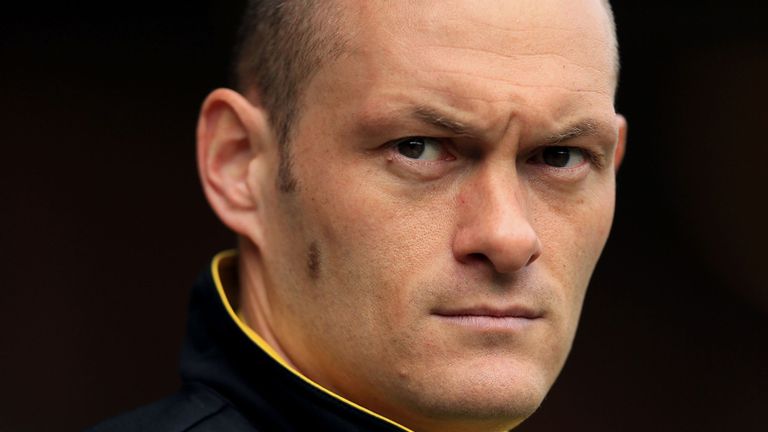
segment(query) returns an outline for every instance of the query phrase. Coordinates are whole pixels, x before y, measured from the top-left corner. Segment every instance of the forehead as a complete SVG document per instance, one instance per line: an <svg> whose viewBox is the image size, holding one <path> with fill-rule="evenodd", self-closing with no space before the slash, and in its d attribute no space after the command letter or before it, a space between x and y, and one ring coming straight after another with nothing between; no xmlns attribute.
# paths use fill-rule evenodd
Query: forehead
<svg viewBox="0 0 768 432"><path fill-rule="evenodd" d="M345 96L357 100L363 113L370 110L380 111L390 105L421 103L426 97L459 112L473 112L492 123L496 115L506 115L500 107L516 106L518 110L535 115L538 110L555 117L568 116L574 110L589 108L612 108L615 79L614 41L608 15L601 0L520 0L366 1L351 1L347 2L343 30L349 42L347 54L324 68L325 97L340 102Z"/></svg>

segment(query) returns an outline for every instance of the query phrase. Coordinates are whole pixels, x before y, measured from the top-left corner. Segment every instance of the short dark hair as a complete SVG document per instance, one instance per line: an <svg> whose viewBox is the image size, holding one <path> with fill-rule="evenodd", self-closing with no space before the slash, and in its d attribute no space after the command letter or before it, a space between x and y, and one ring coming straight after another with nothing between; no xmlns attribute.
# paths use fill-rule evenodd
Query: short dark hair
<svg viewBox="0 0 768 432"><path fill-rule="evenodd" d="M303 91L310 79L323 63L339 56L343 51L345 43L340 30L341 11L334 0L248 0L239 33L234 74L237 89L245 94L252 89L257 91L259 104L265 109L281 150L281 163L278 184L281 190L290 191L296 187L295 180L290 173L290 150L287 146L291 139L292 128L300 114Z"/></svg>

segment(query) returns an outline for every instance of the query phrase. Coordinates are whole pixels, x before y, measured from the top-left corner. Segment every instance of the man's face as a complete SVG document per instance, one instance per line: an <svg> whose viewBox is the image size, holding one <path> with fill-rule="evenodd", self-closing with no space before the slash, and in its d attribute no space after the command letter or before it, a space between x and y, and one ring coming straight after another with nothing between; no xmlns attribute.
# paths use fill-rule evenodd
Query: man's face
<svg viewBox="0 0 768 432"><path fill-rule="evenodd" d="M614 162L619 130L613 106L614 62L608 18L599 0L492 0L477 2L456 0L436 2L349 2L343 30L351 41L346 54L321 68L304 93L303 110L291 141L292 171L299 186L287 194L267 185L262 210L266 230L262 246L272 331L291 362L309 377L356 402L413 427L449 429L438 425L510 427L533 412L553 383L570 349L588 281L608 234L614 207Z"/></svg>

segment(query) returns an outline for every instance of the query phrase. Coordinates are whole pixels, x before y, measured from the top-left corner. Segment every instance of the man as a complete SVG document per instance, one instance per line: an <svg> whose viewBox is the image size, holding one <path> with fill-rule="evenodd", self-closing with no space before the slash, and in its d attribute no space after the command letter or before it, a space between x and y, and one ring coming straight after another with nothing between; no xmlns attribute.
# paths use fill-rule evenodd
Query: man
<svg viewBox="0 0 768 432"><path fill-rule="evenodd" d="M97 430L335 430L498 431L512 429L535 411L560 372L572 343L588 281L608 235L614 208L615 172L623 155L626 124L613 110L618 60L610 7L602 0L300 1L252 1L246 16L238 66L239 91L216 89L203 104L198 131L199 168L206 196L223 222L240 236L238 253L219 254L193 293L189 333L182 358L183 388L177 395L101 425Z"/></svg>

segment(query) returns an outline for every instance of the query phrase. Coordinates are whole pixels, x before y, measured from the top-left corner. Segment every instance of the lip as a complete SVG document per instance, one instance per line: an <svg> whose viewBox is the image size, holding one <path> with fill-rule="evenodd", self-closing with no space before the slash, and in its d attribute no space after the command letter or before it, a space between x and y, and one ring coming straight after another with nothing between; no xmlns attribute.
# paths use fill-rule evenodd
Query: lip
<svg viewBox="0 0 768 432"><path fill-rule="evenodd" d="M464 308L452 308L436 309L431 312L434 315L445 317L462 317L460 316L473 317L506 318L512 318L533 319L540 318L542 314L530 308L515 305L503 308L484 306L480 306Z"/></svg>
<svg viewBox="0 0 768 432"><path fill-rule="evenodd" d="M439 319L452 324L479 330L501 330L506 331L515 330L519 330L531 324L542 317L542 313L536 311L532 309L521 306L515 306L504 308L496 308L484 306L477 307L450 309L439 309L432 312L432 315Z"/></svg>

